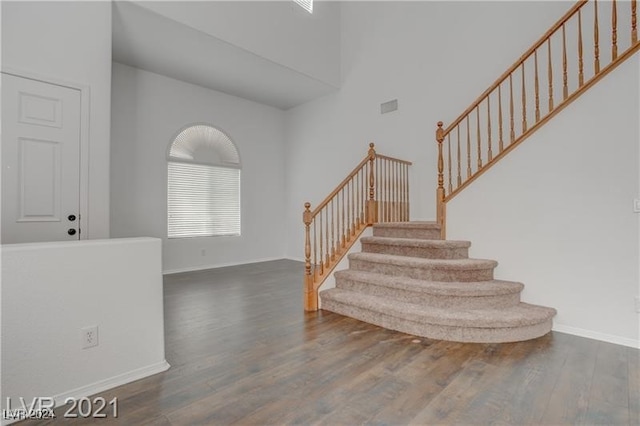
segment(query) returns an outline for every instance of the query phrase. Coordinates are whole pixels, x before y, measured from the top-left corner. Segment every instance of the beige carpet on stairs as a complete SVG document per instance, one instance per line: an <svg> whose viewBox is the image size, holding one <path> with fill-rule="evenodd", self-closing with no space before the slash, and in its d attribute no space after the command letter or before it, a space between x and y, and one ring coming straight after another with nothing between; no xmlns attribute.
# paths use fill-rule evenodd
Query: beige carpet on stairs
<svg viewBox="0 0 640 426"><path fill-rule="evenodd" d="M373 237L361 238L362 252L349 255L349 270L335 272L336 288L320 292L323 309L387 328L422 337L463 342L493 343L528 340L542 336L551 330L555 309L523 303L519 297L524 286L520 283L493 279L493 271L498 263L492 260L468 259L469 242L440 240L440 226L433 222L404 222L374 225Z"/></svg>

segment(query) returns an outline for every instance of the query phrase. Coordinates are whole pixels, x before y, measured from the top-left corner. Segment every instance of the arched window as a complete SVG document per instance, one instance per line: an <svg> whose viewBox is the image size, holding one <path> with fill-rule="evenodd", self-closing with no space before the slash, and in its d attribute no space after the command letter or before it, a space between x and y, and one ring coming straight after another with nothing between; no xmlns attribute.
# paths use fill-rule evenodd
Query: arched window
<svg viewBox="0 0 640 426"><path fill-rule="evenodd" d="M177 135L169 147L168 158L168 238L200 237L205 236L235 236L240 235L241 222L240 217L240 175L241 167L239 154L233 142L225 133L214 127L202 124L198 124L186 128Z"/></svg>

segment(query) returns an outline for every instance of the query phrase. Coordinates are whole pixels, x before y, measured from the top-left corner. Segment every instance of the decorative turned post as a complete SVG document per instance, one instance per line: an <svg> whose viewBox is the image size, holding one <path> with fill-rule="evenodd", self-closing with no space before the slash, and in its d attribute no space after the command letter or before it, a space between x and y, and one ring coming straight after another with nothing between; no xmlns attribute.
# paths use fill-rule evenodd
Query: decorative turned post
<svg viewBox="0 0 640 426"><path fill-rule="evenodd" d="M439 121L437 124L438 127L436 131L436 138L438 146L438 160L437 164L438 170L438 184L436 196L437 216L437 222L441 227L441 232L444 239L445 227L445 206L444 201L445 197L444 180L444 163L442 145L444 138L443 122Z"/></svg>
<svg viewBox="0 0 640 426"><path fill-rule="evenodd" d="M376 155L375 147L374 143L370 143L369 146L368 156L369 158L369 198L367 202L367 207L366 211L367 215L367 223L371 225L378 222L377 213L377 203L375 199L375 169L374 171Z"/></svg>
<svg viewBox="0 0 640 426"><path fill-rule="evenodd" d="M632 16L632 24L631 39L632 43L636 43L638 39L637 22L637 5L636 0L632 0L631 2Z"/></svg>
<svg viewBox="0 0 640 426"><path fill-rule="evenodd" d="M618 57L617 34L617 11L616 0L613 0L612 3L612 62Z"/></svg>
<svg viewBox="0 0 640 426"><path fill-rule="evenodd" d="M598 9L597 0L594 0L594 73L597 74L600 72L599 49L599 28L598 13Z"/></svg>
<svg viewBox="0 0 640 426"><path fill-rule="evenodd" d="M311 258L310 227L312 220L312 214L310 210L311 204L307 201L304 205L305 209L303 213L303 221L305 225L305 244L304 248L305 252L305 291L304 289L305 307L305 311L317 311L317 295L315 294L314 287L313 276L311 272Z"/></svg>
<svg viewBox="0 0 640 426"><path fill-rule="evenodd" d="M582 87L584 83L584 76L583 53L582 33L581 14L581 10L578 10L578 65L579 73L578 77L579 83L579 87Z"/></svg>
<svg viewBox="0 0 640 426"><path fill-rule="evenodd" d="M563 71L563 100L566 100L568 97L568 88L567 55L566 42L566 38L565 23L562 26L562 49Z"/></svg>

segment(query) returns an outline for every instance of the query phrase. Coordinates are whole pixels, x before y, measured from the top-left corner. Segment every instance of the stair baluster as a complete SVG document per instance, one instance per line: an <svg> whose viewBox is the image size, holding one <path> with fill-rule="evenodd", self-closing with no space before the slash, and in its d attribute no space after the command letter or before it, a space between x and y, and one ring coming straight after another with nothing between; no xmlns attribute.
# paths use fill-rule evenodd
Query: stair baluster
<svg viewBox="0 0 640 426"><path fill-rule="evenodd" d="M445 215L444 208L445 194L443 174L444 166L442 148L442 144L444 140L443 122L438 122L438 127L436 131L436 140L438 144L438 158L437 162L438 166L438 186L436 195L437 215L437 223L440 225L442 230L444 230L444 223Z"/></svg>
<svg viewBox="0 0 640 426"><path fill-rule="evenodd" d="M632 23L631 42L634 43L638 40L637 25L637 5L636 0L632 0L631 3Z"/></svg>
<svg viewBox="0 0 640 426"><path fill-rule="evenodd" d="M305 310L314 311L318 309L318 289L366 228L380 221L396 221L402 218L409 220L409 180L408 167L410 162L377 154L373 143L370 143L367 155L360 163L325 200L312 210L310 202L305 203L303 214L304 234L305 277L304 281L305 291L304 302Z"/></svg>
<svg viewBox="0 0 640 426"><path fill-rule="evenodd" d="M616 0L613 0L612 3L612 62L616 59L618 55L617 36L617 5Z"/></svg>
<svg viewBox="0 0 640 426"><path fill-rule="evenodd" d="M436 131L436 139L438 151L438 184L436 192L436 216L445 236L446 212L446 203L463 190L528 137L607 74L640 49L637 33L637 2L632 0L630 9L619 10L615 0L609 3L611 7L611 60L601 65L599 38L599 6L596 0L580 0L535 43L455 120L445 129L440 121ZM467 177L454 188L451 179L454 165L449 157L443 162L442 142L446 139L449 151L450 135L454 130L459 134L459 126L466 121L467 139ZM548 111L540 111L540 98L538 56L546 43L547 57ZM509 143L505 148L502 141L502 85L509 83ZM499 151L495 156L492 151L492 131L491 124L494 117L490 107L491 97L498 95ZM583 36L590 37L589 31L593 31L594 49L593 75L584 75L590 71L584 68ZM562 63L562 100L554 104L553 71L553 62ZM514 75L521 80L521 90L517 93L522 106L521 128L515 127L514 94ZM582 24L582 9L589 1L593 3L594 28L585 28ZM527 88L533 87L533 100L535 108L532 112L533 118L529 124L527 113ZM631 37L618 37L618 22L628 23ZM567 28L577 28L577 39L575 44L567 44ZM477 146L477 169L473 170L471 164L471 145ZM485 155L487 161L483 163L482 136L486 128L488 150ZM481 121L480 106L487 101L487 122ZM569 82L569 66L578 78L575 85ZM551 40L554 36L558 41L559 51L553 51ZM576 72L568 61L569 52L576 61ZM445 191L443 177L446 173L449 178L448 191ZM471 120L475 121L476 129L473 136L470 130ZM534 67L533 72L527 72L527 61Z"/></svg>

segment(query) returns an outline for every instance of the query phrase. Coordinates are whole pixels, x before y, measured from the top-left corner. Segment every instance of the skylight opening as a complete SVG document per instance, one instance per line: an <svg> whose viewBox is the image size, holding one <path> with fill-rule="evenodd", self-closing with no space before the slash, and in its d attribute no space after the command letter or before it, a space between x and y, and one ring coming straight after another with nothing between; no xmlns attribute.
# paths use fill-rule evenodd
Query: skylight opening
<svg viewBox="0 0 640 426"><path fill-rule="evenodd" d="M311 13L313 13L313 0L294 0L294 1L308 12Z"/></svg>

